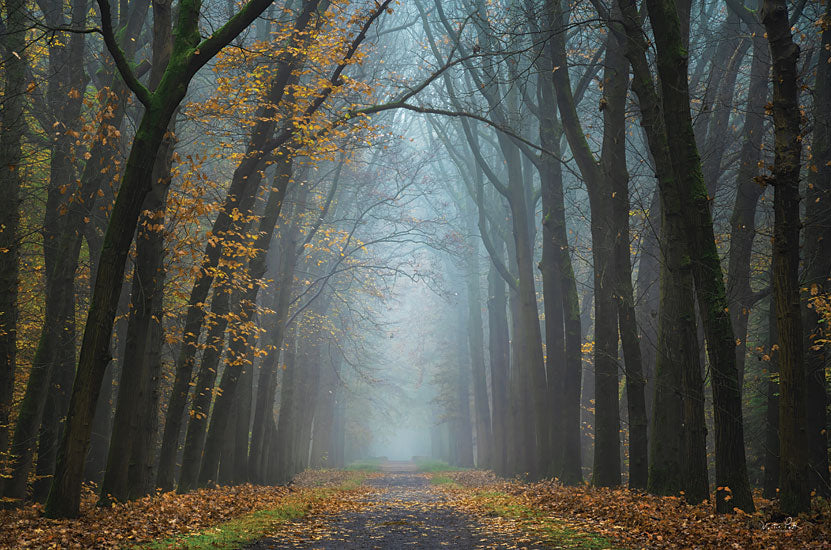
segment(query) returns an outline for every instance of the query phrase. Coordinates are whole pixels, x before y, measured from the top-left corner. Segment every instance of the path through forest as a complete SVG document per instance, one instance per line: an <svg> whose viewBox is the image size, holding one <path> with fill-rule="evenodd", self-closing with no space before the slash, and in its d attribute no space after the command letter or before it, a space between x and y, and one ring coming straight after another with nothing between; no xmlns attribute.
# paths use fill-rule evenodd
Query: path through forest
<svg viewBox="0 0 831 550"><path fill-rule="evenodd" d="M431 484L429 475L415 473L418 467L412 462L389 461L381 465L382 475L367 480L365 484L371 487L370 493L348 495L340 511L298 520L275 537L263 539L243 548L250 550L293 549L346 550L371 549L432 548L534 549L547 547L535 543L511 521L501 517L476 517L458 509L441 490Z"/></svg>

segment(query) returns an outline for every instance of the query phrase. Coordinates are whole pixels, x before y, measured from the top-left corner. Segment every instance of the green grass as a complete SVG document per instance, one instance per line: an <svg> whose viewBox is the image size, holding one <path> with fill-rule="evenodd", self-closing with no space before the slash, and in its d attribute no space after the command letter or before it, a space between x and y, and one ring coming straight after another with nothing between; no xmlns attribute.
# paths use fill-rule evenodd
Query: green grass
<svg viewBox="0 0 831 550"><path fill-rule="evenodd" d="M449 464L441 460L423 459L419 459L415 461L419 472L429 473L432 472L444 472L461 470L462 468L450 466Z"/></svg>
<svg viewBox="0 0 831 550"><path fill-rule="evenodd" d="M275 508L256 511L200 531L131 547L144 550L228 550L237 549L246 544L270 535L276 532L281 524L305 516L314 504L321 500L333 497L337 492L355 490L362 484L365 476L359 474L335 487L316 488L287 497L281 505Z"/></svg>
<svg viewBox="0 0 831 550"><path fill-rule="evenodd" d="M452 487L459 487L459 485L451 478L447 476L441 475L435 475L430 478L430 483L433 485L440 485Z"/></svg>
<svg viewBox="0 0 831 550"><path fill-rule="evenodd" d="M475 498L490 514L517 520L523 526L534 527L533 532L545 542L560 548L567 548L583 550L616 550L620 548L610 540L598 534L577 530L560 520L546 516L543 512L517 502L508 494L492 491L481 491L476 494Z"/></svg>
<svg viewBox="0 0 831 550"><path fill-rule="evenodd" d="M186 549L190 550L207 549L236 549L245 544L266 536L287 521L304 516L312 503L308 502L290 502L278 508L257 511L194 534L171 538L135 547L150 550L173 549Z"/></svg>

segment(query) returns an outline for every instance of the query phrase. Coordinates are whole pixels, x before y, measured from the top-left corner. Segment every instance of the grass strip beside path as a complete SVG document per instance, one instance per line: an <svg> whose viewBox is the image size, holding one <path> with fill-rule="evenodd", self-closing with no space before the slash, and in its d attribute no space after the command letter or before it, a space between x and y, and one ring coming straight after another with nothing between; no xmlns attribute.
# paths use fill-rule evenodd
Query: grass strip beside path
<svg viewBox="0 0 831 550"><path fill-rule="evenodd" d="M468 472L444 472L431 475L431 484L441 489L456 507L489 523L492 530L504 529L521 531L525 534L528 542L537 542L555 548L589 550L615 550L623 547L611 539L587 530L583 524L571 523L562 518L553 516L533 507L519 495L512 494L502 491L496 481L485 472L477 471Z"/></svg>
<svg viewBox="0 0 831 550"><path fill-rule="evenodd" d="M289 521L303 517L324 501L337 498L345 492L354 491L361 485L362 477L357 477L336 487L303 488L287 495L277 507L255 511L197 532L132 547L149 550L167 550L236 549L243 545L273 534L282 525Z"/></svg>
<svg viewBox="0 0 831 550"><path fill-rule="evenodd" d="M562 519L546 515L541 511L533 508L517 500L515 496L496 491L476 490L471 499L490 515L496 515L514 520L521 529L531 535L534 539L556 548L590 550L611 550L623 548L609 539L598 534L583 530L579 524L571 525Z"/></svg>

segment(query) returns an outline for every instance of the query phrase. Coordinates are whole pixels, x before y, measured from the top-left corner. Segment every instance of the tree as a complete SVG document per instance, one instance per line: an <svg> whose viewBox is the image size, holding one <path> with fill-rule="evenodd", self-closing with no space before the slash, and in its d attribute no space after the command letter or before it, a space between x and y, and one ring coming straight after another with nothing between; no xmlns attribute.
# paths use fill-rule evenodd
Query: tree
<svg viewBox="0 0 831 550"><path fill-rule="evenodd" d="M165 417L165 427L162 440L157 478L157 485L165 489L173 489L175 466L180 430L187 401L192 373L198 348L198 343L205 317L203 306L207 299L222 252L223 236L241 233L241 223L249 217L263 174L261 168L274 146L268 144L273 140L277 122L275 115L282 99L303 57L303 45L309 41L309 30L316 20L315 15L321 6L317 1L305 2L295 18L286 49L281 53L276 73L269 87L265 102L258 109L245 156L236 169L222 207L213 224L211 232L215 237L207 243L198 276L192 286L185 320L183 341L176 360L174 384Z"/></svg>
<svg viewBox="0 0 831 550"><path fill-rule="evenodd" d="M624 108L628 85L628 63L619 45L619 36L609 31L606 52L602 106L604 121L602 153L599 162L590 149L578 117L567 68L562 9L558 1L546 3L547 15L550 22L550 54L554 68L552 75L565 134L587 186L592 212L592 251L595 297L595 424L594 483L604 487L620 484L617 356L619 325L622 330L626 366L628 399L630 407L630 481L634 487L645 487L647 472L646 417L642 368L634 313L628 244L628 178L623 137L625 130ZM626 250L619 250L624 242Z"/></svg>
<svg viewBox="0 0 831 550"><path fill-rule="evenodd" d="M814 90L813 96L814 108L811 156L808 164L804 230L804 283L809 297L804 300L804 310L806 342L805 360L806 376L806 416L809 451L809 471L810 485L818 494L828 497L831 492L831 476L829 472L828 457L826 375L825 371L830 351L827 343L822 345L822 315L810 304L813 297L829 292L831 271L831 230L827 221L831 215L831 62L831 52L828 46L831 42L831 2L827 2L822 21Z"/></svg>
<svg viewBox="0 0 831 550"><path fill-rule="evenodd" d="M136 258L131 291L131 305L125 340L124 358L105 471L101 487L101 501L106 504L110 499L123 500L142 496L151 490L154 452L155 433L158 426L158 384L160 379L164 285L164 232L165 204L170 184L174 126L172 123L154 164L151 188L144 201L136 237ZM170 56L172 43L171 28L171 9L169 4L156 2L153 6L154 23L153 44L153 63L149 83L151 91L157 87Z"/></svg>
<svg viewBox="0 0 831 550"><path fill-rule="evenodd" d="M735 343L718 252L716 247L707 189L704 181L691 120L687 68L687 50L682 35L680 15L674 0L647 0L647 8L657 47L657 67L661 85L663 113L674 175L673 183L678 187L684 205L683 214L698 304L703 320L713 381L712 385L715 414L716 474L716 505L719 512L730 512L735 506L748 512L754 509L747 473L744 443L744 431L738 377L735 360Z"/></svg>
<svg viewBox="0 0 831 550"><path fill-rule="evenodd" d="M201 37L198 26L201 4L200 0L186 0L180 3L178 18L173 31L174 39L170 58L157 88L152 92L138 81L115 37L108 3L102 0L99 4L104 39L124 80L145 108L131 148L118 194L105 235L70 402L67 425L60 445L54 479L44 512L51 517L77 517L84 460L89 443L91 423L105 370L109 359L109 346L124 266L144 199L151 188L154 160L174 112L186 94L188 84L198 70L258 17L271 4L270 0L249 0L235 16L205 39Z"/></svg>
<svg viewBox="0 0 831 550"><path fill-rule="evenodd" d="M0 453L5 453L8 442L8 422L11 409L16 364L19 260L20 251L18 230L20 217L19 208L21 181L21 143L27 124L24 116L25 96L25 74L26 66L25 37L27 16L25 2L10 0L3 3L3 24L5 47L3 53L5 59L3 97L0 108L0 193L4 198L0 207L0 306Z"/></svg>
<svg viewBox="0 0 831 550"><path fill-rule="evenodd" d="M632 86L638 98L642 123L653 160L661 204L661 252L657 355L655 363L655 378L648 490L657 494L677 494L682 491L689 502L699 502L709 497L707 473L703 397L695 314L693 304L693 276L683 217L683 200L675 181L665 121L662 115L660 100L646 59L646 46L634 1L619 1L626 37L626 50L634 75Z"/></svg>
<svg viewBox="0 0 831 550"><path fill-rule="evenodd" d="M797 65L800 49L793 41L786 2L779 0L765 0L760 15L766 30L771 53L773 88L773 108L775 156L771 182L774 187L773 291L777 321L779 378L780 508L785 514L794 515L810 510L810 496L807 477L808 459L808 444L806 435L805 374L803 340L799 285L799 245L800 239L799 178L802 147L800 131L800 109L798 95L798 72Z"/></svg>

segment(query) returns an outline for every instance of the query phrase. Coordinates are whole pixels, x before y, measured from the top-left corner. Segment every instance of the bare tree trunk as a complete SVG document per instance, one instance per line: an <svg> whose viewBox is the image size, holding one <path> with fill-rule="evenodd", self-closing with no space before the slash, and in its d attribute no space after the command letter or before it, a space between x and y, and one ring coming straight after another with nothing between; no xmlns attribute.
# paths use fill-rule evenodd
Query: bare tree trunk
<svg viewBox="0 0 831 550"><path fill-rule="evenodd" d="M777 322L774 301L771 294L768 315L768 336L767 387L765 437L765 445L763 494L765 498L773 499L777 497L780 475L779 409L779 383Z"/></svg>
<svg viewBox="0 0 831 550"><path fill-rule="evenodd" d="M683 490L688 501L697 503L709 497L706 456L703 388L701 380L695 312L693 302L693 278L685 236L682 196L672 184L674 179L670 148L658 96L646 60L646 46L634 1L620 0L619 4L623 18L623 26L627 37L626 52L634 73L633 88L639 99L642 122L655 165L661 203L661 241L660 292L658 314L658 341L655 368L655 390L648 484L648 491L659 494L677 494Z"/></svg>
<svg viewBox="0 0 831 550"><path fill-rule="evenodd" d="M831 3L827 3L823 18L816 78L813 97L814 105L814 117L811 161L807 172L808 182L805 200L804 267L803 277L809 295L831 292L831 228L828 222L831 217L831 51L827 48L831 41ZM828 344L821 345L817 340L822 331L820 317L815 308L805 306L802 311L805 319L806 413L809 453L809 481L811 488L824 497L831 495L831 479L829 478L827 420L826 370L831 352ZM810 298L806 297L803 303L810 304Z"/></svg>
<svg viewBox="0 0 831 550"><path fill-rule="evenodd" d="M759 171L758 165L760 160L764 129L764 110L768 97L768 77L770 69L769 51L761 25L757 25L753 40L753 57L747 97L739 171L736 176L736 197L731 218L730 251L728 267L728 299L730 303L731 320L737 341L736 359L739 382L743 381L747 351L747 334L750 311L757 299L751 287L751 257L753 240L756 234L755 221L757 203L765 189L756 181Z"/></svg>
<svg viewBox="0 0 831 550"><path fill-rule="evenodd" d="M566 484L576 484L582 481L580 438L580 403L582 359L579 302L567 235L563 189L562 168L558 159L545 155L539 159L541 185L543 246L540 267L543 279L547 362L547 379L552 410L551 427L551 458L550 473ZM539 109L540 138L543 149L559 155L562 129L553 109ZM548 55L544 49L539 55L540 76L537 85L541 105L554 105L556 98L552 81L547 76L552 66Z"/></svg>
<svg viewBox="0 0 831 550"><path fill-rule="evenodd" d="M805 400L805 374L802 325L799 286L799 246L800 242L799 177L801 154L800 115L797 62L801 51L792 38L787 5L784 0L765 0L761 12L770 46L773 71L773 108L775 155L771 181L774 186L773 293L776 313L779 353L779 372L780 508L784 514L794 515L810 510L810 494L808 484L808 448Z"/></svg>
<svg viewBox="0 0 831 550"><path fill-rule="evenodd" d="M275 475L270 481L278 483L287 483L293 474L291 470L294 453L293 429L298 420L296 416L297 385L298 371L299 367L296 360L296 334L291 334L288 338L285 354L285 366L282 377L280 391L280 406L279 410L276 436L273 440L271 445L274 450L274 456L271 460L276 470Z"/></svg>
<svg viewBox="0 0 831 550"><path fill-rule="evenodd" d="M627 361L627 387L630 412L630 440L635 444L631 449L635 486L644 486L646 479L646 418L643 376L637 332L637 321L634 316L628 240L628 175L626 169L623 137L625 129L624 108L628 79L621 76L628 73L628 64L615 32L609 32L606 50L603 103L604 119L603 147L599 163L589 148L579 120L567 70L553 70L553 81L565 134L587 187L591 204L592 254L594 273L595 331L595 428L594 483L603 486L620 484L620 456L617 361L618 343L618 317L625 324L624 351ZM562 31L563 17L561 3L552 0L547 6L552 35L550 49L554 67L568 67L565 39Z"/></svg>
<svg viewBox="0 0 831 550"><path fill-rule="evenodd" d="M457 465L466 468L472 468L474 464L473 443L473 427L471 422L470 399L470 390L471 382L470 369L471 365L468 357L464 327L466 323L461 308L457 308L459 312L459 321L457 325L455 363L456 374L452 381L455 391L455 400L453 428L453 435L455 443Z"/></svg>
<svg viewBox="0 0 831 550"><path fill-rule="evenodd" d="M475 237L475 224L471 201L468 199L464 201L465 210L463 214L469 239L469 249L465 255L466 272L464 277L467 295L468 317L468 332L469 356L471 361L477 446L476 465L480 468L490 467L491 440L492 438L490 408L488 396L484 352L484 333L481 309L481 298L478 250L479 239Z"/></svg>
<svg viewBox="0 0 831 550"><path fill-rule="evenodd" d="M339 377L337 360L322 359L320 374L320 383L317 401L317 407L314 415L315 421L312 448L312 461L310 466L314 468L333 468L333 440L335 417L336 395Z"/></svg>
<svg viewBox="0 0 831 550"><path fill-rule="evenodd" d="M702 313L707 340L707 348L713 379L712 384L715 415L716 469L716 507L719 512L731 512L735 506L748 512L754 509L746 467L743 420L735 359L735 343L709 205L709 197L704 180L692 125L688 84L686 47L682 36L679 13L673 0L647 0L648 13L654 32L657 49L657 63L661 86L663 112L674 175L673 182L678 188L684 205L683 214L699 308Z"/></svg>
<svg viewBox="0 0 831 550"><path fill-rule="evenodd" d="M20 162L22 157L21 144L27 126L24 114L25 98L25 76L27 61L25 50L26 32L28 15L25 1L7 0L4 5L5 46L15 55L7 55L5 51L3 98L0 114L0 191L4 199L0 202L0 281L0 452L5 463L5 454L9 440L8 422L12 406L16 361L18 306L19 261L20 251L18 234L20 218Z"/></svg>
<svg viewBox="0 0 831 550"><path fill-rule="evenodd" d="M507 456L508 452L507 433L509 428L508 397L508 371L510 358L509 351L507 309L507 300L504 281L491 264L488 276L489 287L488 308L489 352L491 375L492 407L493 415L493 440L492 463L493 468L498 474L508 474Z"/></svg>

